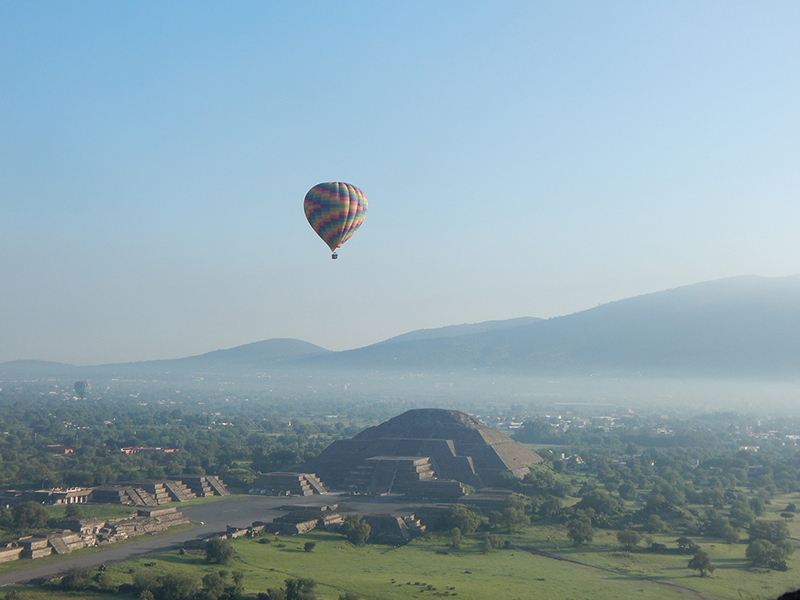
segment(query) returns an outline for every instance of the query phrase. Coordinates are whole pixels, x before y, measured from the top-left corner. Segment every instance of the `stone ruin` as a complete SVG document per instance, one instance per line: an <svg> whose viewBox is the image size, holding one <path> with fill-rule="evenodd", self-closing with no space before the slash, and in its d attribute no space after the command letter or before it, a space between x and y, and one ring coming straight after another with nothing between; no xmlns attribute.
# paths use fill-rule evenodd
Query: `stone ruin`
<svg viewBox="0 0 800 600"><path fill-rule="evenodd" d="M274 496L306 496L327 493L324 485L314 474L295 472L271 472L259 476L251 485L249 489L249 494L256 494Z"/></svg>
<svg viewBox="0 0 800 600"><path fill-rule="evenodd" d="M224 537L231 539L242 537L254 537L266 532L281 535L300 535L318 528L327 531L339 531L345 520L338 511L338 503L325 506L314 506L292 505L281 507L287 513L275 518L271 522L255 521L251 527L244 528L228 527ZM360 515L360 518L368 523L371 529L369 541L373 543L395 545L402 545L424 532L427 528L414 515L378 514ZM184 543L186 549L202 549L202 542L194 540Z"/></svg>
<svg viewBox="0 0 800 600"><path fill-rule="evenodd" d="M317 457L302 465L302 471L317 473L329 488L377 494L390 493L405 493L411 496L433 498L458 496L456 485L465 484L477 489L493 485L501 473L509 473L520 478L529 472L528 465L543 462L538 455L498 430L491 429L465 413L441 409L414 409L376 426L366 429L351 439L335 441Z"/></svg>
<svg viewBox="0 0 800 600"><path fill-rule="evenodd" d="M184 475L162 480L142 480L122 483L114 486L99 487L93 489L90 498L91 502L140 506L158 506L162 504L173 502L183 502L199 497L205 497L217 495L225 496L230 494L222 480L214 476Z"/></svg>
<svg viewBox="0 0 800 600"><path fill-rule="evenodd" d="M56 554L68 554L77 549L118 542L133 537L149 533L157 533L175 525L189 523L188 519L174 507L140 508L135 515L127 517L102 521L95 518L67 519L59 523L63 530L42 534L24 536L0 549L0 563L21 559L33 559Z"/></svg>
<svg viewBox="0 0 800 600"><path fill-rule="evenodd" d="M301 534L319 528L330 531L337 531L344 521L338 510L338 504L333 504L328 506L314 507L297 506L284 508L288 510L287 514L274 518L272 522L264 524L264 528L267 532L289 535Z"/></svg>
<svg viewBox="0 0 800 600"><path fill-rule="evenodd" d="M414 515L374 514L376 515L363 515L361 519L370 525L370 533L369 542L372 543L394 545L394 546L406 544L413 538L425 532L426 528Z"/></svg>

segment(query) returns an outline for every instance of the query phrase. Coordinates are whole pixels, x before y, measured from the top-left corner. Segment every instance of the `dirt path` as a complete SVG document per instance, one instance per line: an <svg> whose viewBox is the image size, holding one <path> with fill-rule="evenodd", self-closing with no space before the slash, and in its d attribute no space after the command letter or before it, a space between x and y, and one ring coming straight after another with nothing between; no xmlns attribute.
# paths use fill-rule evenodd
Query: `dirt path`
<svg viewBox="0 0 800 600"><path fill-rule="evenodd" d="M551 559L574 564L618 575L625 574L620 571L604 567L593 565L529 547L521 547L520 549L535 555ZM674 590L692 597L698 600L710 600L708 598L697 591L687 587L672 583L660 581L646 577L631 577L670 588Z"/></svg>

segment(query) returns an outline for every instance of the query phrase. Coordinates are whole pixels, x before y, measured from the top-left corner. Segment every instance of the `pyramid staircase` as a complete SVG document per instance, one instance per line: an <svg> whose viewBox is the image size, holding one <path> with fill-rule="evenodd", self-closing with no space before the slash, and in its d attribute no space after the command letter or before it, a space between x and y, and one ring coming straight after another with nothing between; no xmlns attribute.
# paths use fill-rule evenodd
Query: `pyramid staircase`
<svg viewBox="0 0 800 600"><path fill-rule="evenodd" d="M225 496L230 495L230 493L225 486L221 479L215 476L207 476L206 478L209 484L216 494L221 496Z"/></svg>
<svg viewBox="0 0 800 600"><path fill-rule="evenodd" d="M164 485L167 491L174 501L183 502L196 498L196 495L182 482L169 480L164 483Z"/></svg>

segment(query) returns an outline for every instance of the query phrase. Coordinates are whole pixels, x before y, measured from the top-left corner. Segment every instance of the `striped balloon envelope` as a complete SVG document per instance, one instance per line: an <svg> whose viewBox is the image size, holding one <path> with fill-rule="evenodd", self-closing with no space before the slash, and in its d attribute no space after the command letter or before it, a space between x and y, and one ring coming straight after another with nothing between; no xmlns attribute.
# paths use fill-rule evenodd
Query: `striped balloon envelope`
<svg viewBox="0 0 800 600"><path fill-rule="evenodd" d="M363 222L367 208L367 199L361 190L351 184L340 182L329 182L316 185L307 192L304 201L304 210L308 221L317 234L328 246L333 253L332 259L337 257L335 250L350 238Z"/></svg>
<svg viewBox="0 0 800 600"><path fill-rule="evenodd" d="M91 387L89 381L76 381L74 385L74 389L77 396L82 400Z"/></svg>

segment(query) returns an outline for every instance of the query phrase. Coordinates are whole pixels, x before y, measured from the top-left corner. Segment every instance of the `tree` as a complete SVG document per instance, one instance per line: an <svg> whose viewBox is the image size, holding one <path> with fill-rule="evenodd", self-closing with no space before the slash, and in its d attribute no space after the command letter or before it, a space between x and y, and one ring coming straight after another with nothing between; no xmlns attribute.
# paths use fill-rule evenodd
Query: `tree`
<svg viewBox="0 0 800 600"><path fill-rule="evenodd" d="M483 517L478 513L463 504L458 503L450 506L445 512L440 523L441 529L449 530L455 527L459 528L463 534L468 535L474 533L476 530L484 521Z"/></svg>
<svg viewBox="0 0 800 600"><path fill-rule="evenodd" d="M780 516L785 519L787 523L794 517L794 513L790 512L786 511L788 512L782 512L781 511Z"/></svg>
<svg viewBox="0 0 800 600"><path fill-rule="evenodd" d="M526 503L523 497L518 495L512 495L506 499L504 508L501 514L499 522L511 531L521 526L529 525L531 521L526 512Z"/></svg>
<svg viewBox="0 0 800 600"><path fill-rule="evenodd" d="M341 530L351 544L358 546L366 544L369 539L371 532L371 527L367 522L355 515L349 515L342 526Z"/></svg>
<svg viewBox="0 0 800 600"><path fill-rule="evenodd" d="M213 537L207 541L205 547L206 557L206 561L213 564L226 564L231 560L235 553L235 549L227 539L220 537Z"/></svg>
<svg viewBox="0 0 800 600"><path fill-rule="evenodd" d="M159 577L159 586L158 593L154 594L161 600L193 600L198 592L198 586L196 581L191 575L184 573L169 573Z"/></svg>
<svg viewBox="0 0 800 600"><path fill-rule="evenodd" d="M777 570L786 570L786 560L793 550L790 544L785 540L777 545L765 539L756 539L748 545L745 554L746 558L755 566L759 566L766 567Z"/></svg>
<svg viewBox="0 0 800 600"><path fill-rule="evenodd" d="M26 501L15 506L11 511L13 523L16 528L23 530L44 528L47 524L49 516L48 512L41 504L31 501Z"/></svg>
<svg viewBox="0 0 800 600"><path fill-rule="evenodd" d="M748 503L751 509L756 516L762 516L765 510L765 505L766 503L764 499L758 497L754 497L749 499Z"/></svg>
<svg viewBox="0 0 800 600"><path fill-rule="evenodd" d="M311 579L305 578L299 578L297 579L287 579L285 582L286 600L315 600L316 597L313 591L317 583Z"/></svg>
<svg viewBox="0 0 800 600"><path fill-rule="evenodd" d="M620 544L626 549L631 550L639 544L641 537L639 533L631 529L625 529L617 532L617 538Z"/></svg>
<svg viewBox="0 0 800 600"><path fill-rule="evenodd" d="M205 575L202 579L202 585L201 600L219 600L225 592L225 582L222 576L219 573L213 572Z"/></svg>
<svg viewBox="0 0 800 600"><path fill-rule="evenodd" d="M567 534L570 540L577 546L592 541L594 532L590 518L582 511L576 511L575 515L566 522Z"/></svg>
<svg viewBox="0 0 800 600"><path fill-rule="evenodd" d="M316 542L311 541L304 543L304 551L307 552L312 552L316 546Z"/></svg>
<svg viewBox="0 0 800 600"><path fill-rule="evenodd" d="M450 544L452 548L456 549L460 548L463 542L464 537L462 533L459 528L455 527L449 533Z"/></svg>
<svg viewBox="0 0 800 600"><path fill-rule="evenodd" d="M557 497L551 496L547 496L542 502L538 509L538 515L543 518L554 516L560 512L561 508L561 502Z"/></svg>
<svg viewBox="0 0 800 600"><path fill-rule="evenodd" d="M752 509L750 504L742 500L741 500L734 503L731 507L729 514L730 523L736 527L749 527L756 519L756 514Z"/></svg>
<svg viewBox="0 0 800 600"><path fill-rule="evenodd" d="M778 544L789 538L789 530L786 522L777 520L769 521L760 520L755 522L749 527L748 532L751 540L756 540L760 539L769 541L773 544Z"/></svg>
<svg viewBox="0 0 800 600"><path fill-rule="evenodd" d="M687 565L689 569L696 570L700 572L701 577L705 577L706 573L713 574L715 568L712 564L710 558L706 552L700 549L699 549L689 561Z"/></svg>
<svg viewBox="0 0 800 600"><path fill-rule="evenodd" d="M502 545L502 541L498 536L493 534L489 532L485 532L483 537L482 544L482 552L485 554L490 552L498 548Z"/></svg>
<svg viewBox="0 0 800 600"><path fill-rule="evenodd" d="M698 548L696 544L688 537L681 537L676 540L676 543L681 551L685 551L689 550L693 552Z"/></svg>
<svg viewBox="0 0 800 600"><path fill-rule="evenodd" d="M628 481L623 481L620 485L618 489L618 493L620 497L625 500L634 500L637 495L637 488L632 482Z"/></svg>
<svg viewBox="0 0 800 600"><path fill-rule="evenodd" d="M720 530L719 535L727 544L733 544L739 540L739 533L733 526L729 524L725 524Z"/></svg>
<svg viewBox="0 0 800 600"><path fill-rule="evenodd" d="M643 527L644 530L650 533L658 533L666 529L666 525L659 515L655 514L650 514L647 518Z"/></svg>
<svg viewBox="0 0 800 600"><path fill-rule="evenodd" d="M65 513L65 517L69 519L78 518L83 517L83 508L78 504L70 504L66 506Z"/></svg>
<svg viewBox="0 0 800 600"><path fill-rule="evenodd" d="M576 508L581 510L592 509L599 515L613 515L618 513L622 509L622 505L620 501L605 490L601 489L594 489L585 494L581 501L577 503Z"/></svg>

